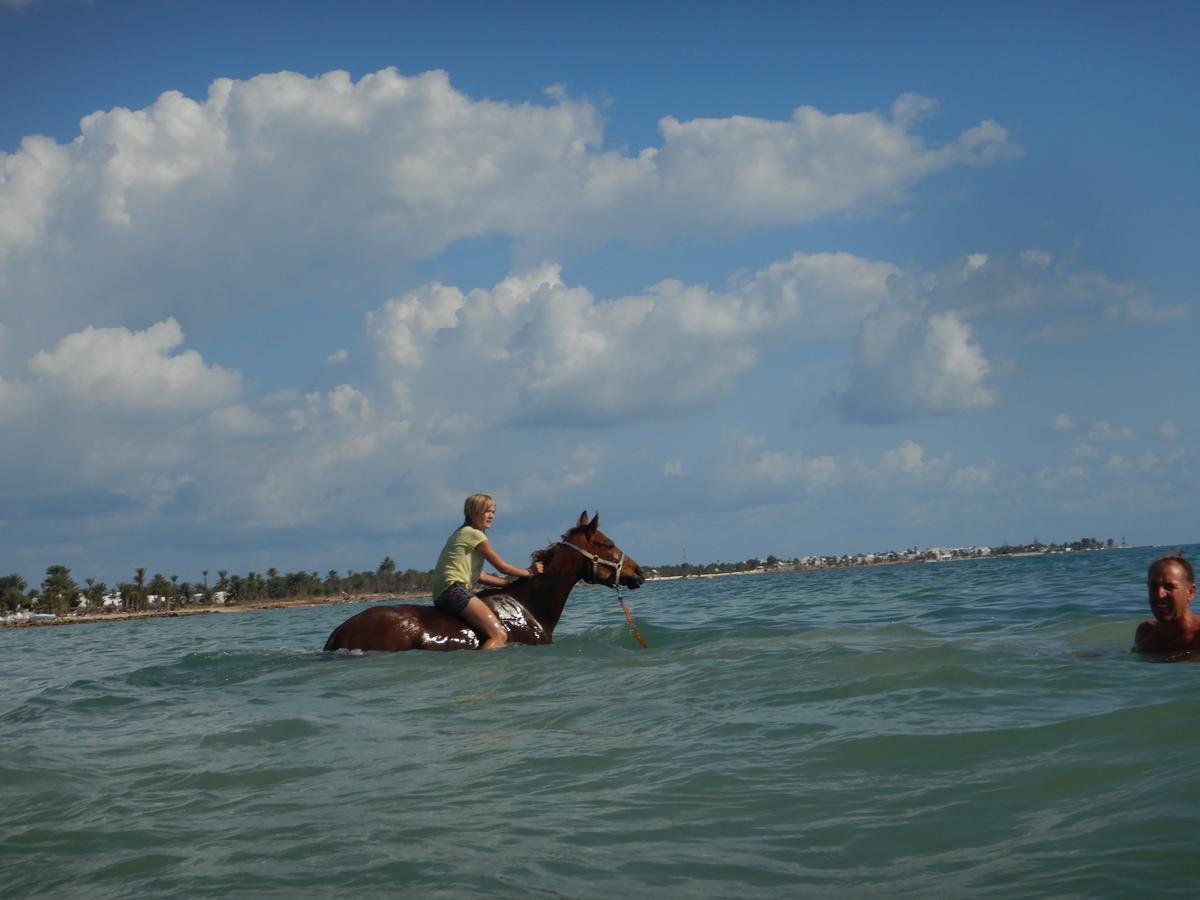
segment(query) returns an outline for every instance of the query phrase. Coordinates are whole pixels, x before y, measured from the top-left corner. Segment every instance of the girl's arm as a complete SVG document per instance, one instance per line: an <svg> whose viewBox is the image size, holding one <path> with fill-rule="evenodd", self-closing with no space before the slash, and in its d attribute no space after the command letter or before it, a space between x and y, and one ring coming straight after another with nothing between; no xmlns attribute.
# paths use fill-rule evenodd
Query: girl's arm
<svg viewBox="0 0 1200 900"><path fill-rule="evenodd" d="M500 572L517 577L531 577L536 573L540 573L543 569L542 562L534 562L529 569L518 567L508 563L500 557L486 539L477 546L485 560ZM482 584L484 576L482 574L480 580Z"/></svg>

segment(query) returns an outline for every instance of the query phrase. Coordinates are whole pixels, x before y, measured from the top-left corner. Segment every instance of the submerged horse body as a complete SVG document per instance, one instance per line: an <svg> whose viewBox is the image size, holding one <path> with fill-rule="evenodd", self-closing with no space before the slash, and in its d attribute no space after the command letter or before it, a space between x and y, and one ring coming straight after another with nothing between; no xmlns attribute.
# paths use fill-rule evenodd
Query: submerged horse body
<svg viewBox="0 0 1200 900"><path fill-rule="evenodd" d="M585 511L576 526L564 534L559 542L533 555L545 566L542 574L519 579L504 587L481 591L478 596L491 608L507 632L509 643L549 644L571 590L579 581L637 589L646 580L638 564L627 556L598 528L598 513L590 521ZM323 650L378 650L385 651L478 649L483 637L463 621L427 604L408 604L372 607L344 621L329 637Z"/></svg>

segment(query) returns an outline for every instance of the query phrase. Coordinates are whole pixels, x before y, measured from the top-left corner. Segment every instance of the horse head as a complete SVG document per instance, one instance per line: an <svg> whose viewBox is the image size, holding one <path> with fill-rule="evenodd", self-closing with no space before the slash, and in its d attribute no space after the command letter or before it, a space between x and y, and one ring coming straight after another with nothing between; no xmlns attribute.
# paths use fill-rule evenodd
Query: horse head
<svg viewBox="0 0 1200 900"><path fill-rule="evenodd" d="M589 583L614 587L621 586L637 590L645 581L645 577L639 565L622 551L609 537L599 530L599 513L589 520L586 510L581 514L578 524L563 535L559 542L544 552L543 562L549 567L553 560L578 556L582 562L579 578ZM570 548L573 553L562 554L562 548Z"/></svg>

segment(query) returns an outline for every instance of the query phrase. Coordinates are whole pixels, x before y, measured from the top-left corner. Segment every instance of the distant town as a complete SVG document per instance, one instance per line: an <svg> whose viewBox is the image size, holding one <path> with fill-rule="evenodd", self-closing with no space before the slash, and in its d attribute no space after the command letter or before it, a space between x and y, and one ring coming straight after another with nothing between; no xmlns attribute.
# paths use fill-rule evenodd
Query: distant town
<svg viewBox="0 0 1200 900"><path fill-rule="evenodd" d="M348 571L343 575L332 569L323 578L315 572L280 573L274 568L241 576L219 569L210 585L209 570L202 570L200 583L179 580L179 575L148 574L147 568L136 568L133 579L112 587L91 577L78 584L65 565L48 566L42 585L30 587L20 575L0 576L0 624L11 625L135 614L168 614L244 606L258 608L302 602L318 603L366 598L428 595L432 585L433 571L402 570L387 556L374 571ZM1070 543L1044 545L1036 537L1030 544L993 547L926 548L784 559L772 555L730 563L690 564L686 562L644 567L650 579L673 579L956 560L1031 554L1103 551L1126 546L1124 540L1084 538Z"/></svg>
<svg viewBox="0 0 1200 900"><path fill-rule="evenodd" d="M933 562L1019 555L1051 553L1089 552L1126 547L1124 539L1119 543L1110 538L1104 541L1088 538L1062 544L1043 544L1035 537L1032 543L1021 545L1005 544L997 547L977 546L951 548L939 547L920 549L916 548L844 555L806 556L789 559L781 559L773 555L732 563L710 563L701 566L685 563L652 567L652 578L679 578L770 571L803 571L827 568L867 566L919 562Z"/></svg>

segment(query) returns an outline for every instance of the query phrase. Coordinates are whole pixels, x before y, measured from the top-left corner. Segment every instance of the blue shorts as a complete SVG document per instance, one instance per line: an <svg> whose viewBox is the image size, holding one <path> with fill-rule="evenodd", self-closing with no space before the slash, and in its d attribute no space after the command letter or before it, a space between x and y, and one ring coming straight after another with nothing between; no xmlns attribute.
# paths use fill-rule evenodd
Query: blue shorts
<svg viewBox="0 0 1200 900"><path fill-rule="evenodd" d="M434 606L443 612L451 615L460 616L473 596L472 592L460 583L453 583L442 592L434 601Z"/></svg>

